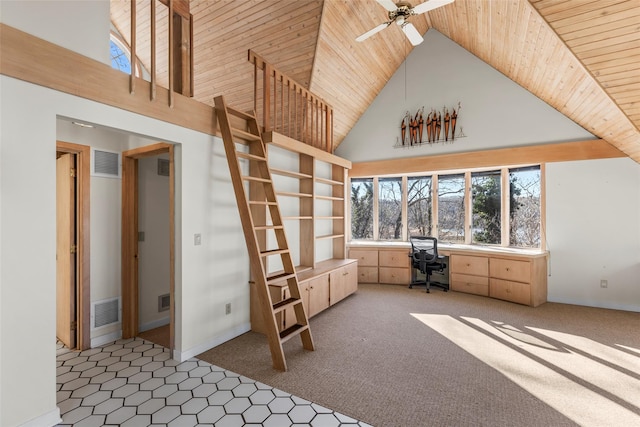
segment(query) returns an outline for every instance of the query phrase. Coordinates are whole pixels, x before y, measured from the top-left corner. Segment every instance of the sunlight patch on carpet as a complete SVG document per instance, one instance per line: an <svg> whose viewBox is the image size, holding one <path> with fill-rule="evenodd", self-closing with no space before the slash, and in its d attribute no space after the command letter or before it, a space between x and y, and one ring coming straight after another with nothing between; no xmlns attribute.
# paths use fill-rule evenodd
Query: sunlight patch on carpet
<svg viewBox="0 0 640 427"><path fill-rule="evenodd" d="M640 380L635 376L628 375L625 371L638 372L637 359L620 351L580 337L540 329L528 328L558 342L548 342L513 327L495 322L491 324L476 318L463 317L459 320L447 315L422 314L412 313L414 317L483 362L497 370L519 386L580 425L598 426L607 425L640 425ZM596 392L575 380L586 382L603 392ZM636 407L632 410L613 400L619 400Z"/></svg>

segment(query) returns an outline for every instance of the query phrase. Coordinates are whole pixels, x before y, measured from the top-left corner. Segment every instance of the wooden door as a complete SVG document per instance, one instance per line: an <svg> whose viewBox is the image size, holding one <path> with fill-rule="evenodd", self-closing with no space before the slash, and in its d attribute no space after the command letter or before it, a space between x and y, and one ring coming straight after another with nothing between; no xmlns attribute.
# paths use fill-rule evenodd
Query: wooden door
<svg viewBox="0 0 640 427"><path fill-rule="evenodd" d="M57 239L56 300L57 311L56 322L56 334L58 339L64 343L67 347L72 349L76 347L76 338L75 333L76 325L76 294L75 290L76 278L76 251L75 236L76 232L75 215L75 201L76 197L75 182L75 159L73 154L63 153L57 158L56 169L57 176L56 185L57 211L56 216L57 224L56 229Z"/></svg>

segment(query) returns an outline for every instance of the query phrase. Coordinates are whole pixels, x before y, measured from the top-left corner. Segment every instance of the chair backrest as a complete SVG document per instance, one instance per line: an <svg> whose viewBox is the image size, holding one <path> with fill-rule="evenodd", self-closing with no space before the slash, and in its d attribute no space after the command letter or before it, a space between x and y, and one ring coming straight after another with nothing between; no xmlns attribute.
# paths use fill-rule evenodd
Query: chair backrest
<svg viewBox="0 0 640 427"><path fill-rule="evenodd" d="M426 263L430 263L434 262L438 260L437 239L433 237L421 236L410 236L410 242L412 246L412 256L415 261L419 261L420 253L424 249Z"/></svg>

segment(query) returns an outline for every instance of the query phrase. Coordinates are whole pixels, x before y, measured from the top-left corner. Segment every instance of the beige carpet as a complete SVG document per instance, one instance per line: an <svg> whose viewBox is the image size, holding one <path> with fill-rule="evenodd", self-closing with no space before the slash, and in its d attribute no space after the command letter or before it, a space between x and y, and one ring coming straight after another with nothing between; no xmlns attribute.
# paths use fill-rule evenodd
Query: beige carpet
<svg viewBox="0 0 640 427"><path fill-rule="evenodd" d="M549 426L596 425L629 425L628 421L640 423L640 313L618 311L549 303L533 308L482 297L436 290L427 295L424 290L382 285L360 285L358 292L310 320L317 351L305 352L297 338L284 344L289 371L282 373L273 370L265 336L250 332L202 354L198 358L315 402L377 426Z"/></svg>

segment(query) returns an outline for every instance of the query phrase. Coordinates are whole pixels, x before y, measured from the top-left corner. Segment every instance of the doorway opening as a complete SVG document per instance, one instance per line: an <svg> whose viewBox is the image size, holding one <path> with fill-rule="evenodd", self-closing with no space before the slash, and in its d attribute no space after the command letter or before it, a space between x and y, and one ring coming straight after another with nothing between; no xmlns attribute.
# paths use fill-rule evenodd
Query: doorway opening
<svg viewBox="0 0 640 427"><path fill-rule="evenodd" d="M122 335L124 339L140 336L174 351L174 310L175 264L174 246L175 241L174 214L174 161L173 144L159 143L122 152ZM161 168L168 179L168 201L162 204L156 195L152 204L157 208L155 215L149 214L145 199L152 185L140 172L149 170L149 159L158 164L158 176ZM166 221L158 227L164 228L165 232L146 232L154 228L148 219L163 218L166 213ZM168 272L161 273L162 268L156 268L145 266L146 257L155 257L157 267L161 264L168 265ZM148 241L162 234L168 235L168 241L148 246ZM168 277L168 291L161 290L160 295L149 296L160 289L158 284ZM169 322L167 326L161 317L168 311ZM146 214L141 220L141 211ZM157 302L157 313L153 308ZM161 271L159 277L153 275ZM156 255L150 255L153 250Z"/></svg>

